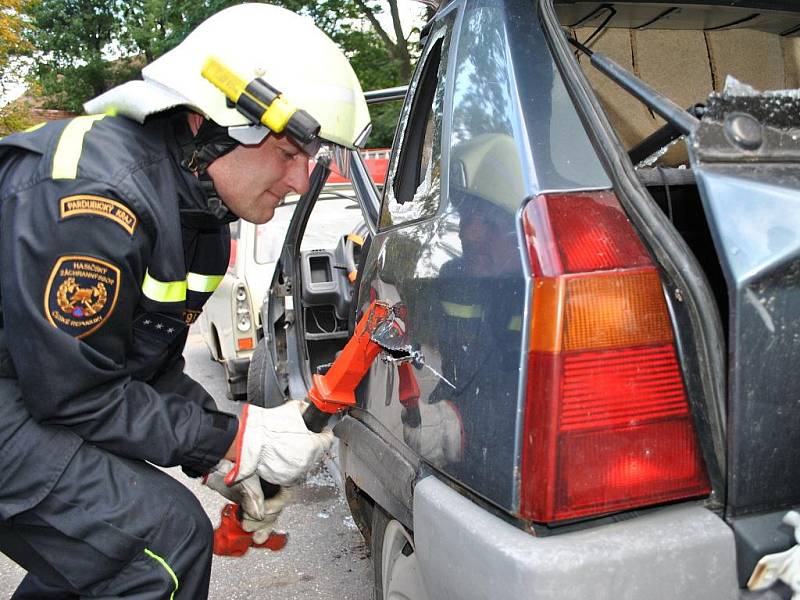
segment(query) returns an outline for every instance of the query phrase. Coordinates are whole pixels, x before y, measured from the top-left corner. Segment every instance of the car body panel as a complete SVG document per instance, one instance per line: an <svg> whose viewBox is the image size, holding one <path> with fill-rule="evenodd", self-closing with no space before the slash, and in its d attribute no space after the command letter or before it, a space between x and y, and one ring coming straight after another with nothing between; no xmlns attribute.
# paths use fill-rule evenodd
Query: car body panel
<svg viewBox="0 0 800 600"><path fill-rule="evenodd" d="M426 477L415 486L413 507L415 551L422 569L426 589L431 599L484 600L488 598L523 598L531 600L624 599L672 600L676 599L729 600L738 596L735 568L735 550L732 532L715 514L693 503L676 505L633 519L545 538L537 538L507 523L479 507L434 477Z"/></svg>
<svg viewBox="0 0 800 600"><path fill-rule="evenodd" d="M342 472L361 490L408 528L413 528L412 507L414 486L419 476L420 466L418 458L408 451L404 452L401 443L392 444L390 433L383 431L382 426L367 415L353 415L346 416L333 428L339 442L338 453ZM365 423L368 423L383 433L379 434Z"/></svg>
<svg viewBox="0 0 800 600"><path fill-rule="evenodd" d="M231 257L228 269L221 282L206 304L200 320L202 336L213 358L225 366L230 392L236 397L246 391L246 374L259 328L257 308L266 290L263 281L268 281L272 274L274 263L260 264L255 260L256 226L244 221L237 221L232 228L231 243ZM243 285L247 293L247 303L251 320L251 327L246 331L237 330L237 302L235 298L236 290ZM251 342L247 348L240 349L237 342L241 338L250 338Z"/></svg>
<svg viewBox="0 0 800 600"><path fill-rule="evenodd" d="M796 506L800 500L800 480L792 475L800 459L800 422L797 400L800 396L800 379L787 375L787 366L800 364L800 290L797 284L800 268L800 167L785 162L772 168L742 170L738 165L699 164L695 169L705 208L728 285L730 302L728 431L729 447L728 514L734 516L771 508Z"/></svg>
<svg viewBox="0 0 800 600"><path fill-rule="evenodd" d="M400 158L394 154L390 164L379 233L374 239L365 264L359 298L407 304L407 344L420 347L428 367L415 372L422 391L421 403L451 400L458 408L467 440L461 462L436 466L477 493L514 513L519 508L519 442L527 351L527 335L523 328L530 299L528 261L518 213L527 198L545 191L607 188L611 186L584 132L540 31L515 26L517 14L531 11L525 3L455 3L431 30L428 48L440 38L445 49L441 59L456 76L454 81L440 81L443 109L441 152L441 178L428 184L442 191L432 218L408 218L409 207L393 200L391 187L399 176ZM403 441L395 366L377 362L369 376L363 407ZM499 175L489 202L465 192L455 165L471 160L464 153L494 152ZM413 108L407 98L400 124L401 128ZM447 37L460 18L458 39ZM420 86L420 68L410 88ZM399 132L396 145L404 140Z"/></svg>

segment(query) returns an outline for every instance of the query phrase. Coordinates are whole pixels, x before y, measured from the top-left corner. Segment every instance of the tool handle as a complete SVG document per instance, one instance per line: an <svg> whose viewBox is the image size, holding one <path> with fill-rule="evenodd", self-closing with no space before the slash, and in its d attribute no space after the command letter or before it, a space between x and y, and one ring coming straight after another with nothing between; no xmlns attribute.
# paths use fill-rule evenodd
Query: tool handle
<svg viewBox="0 0 800 600"><path fill-rule="evenodd" d="M275 496L280 492L281 486L264 480L260 479L261 488L265 499L271 498Z"/></svg>
<svg viewBox="0 0 800 600"><path fill-rule="evenodd" d="M303 414L303 419L306 426L309 430L315 433L320 433L328 423L331 414L321 410L313 403L309 403Z"/></svg>

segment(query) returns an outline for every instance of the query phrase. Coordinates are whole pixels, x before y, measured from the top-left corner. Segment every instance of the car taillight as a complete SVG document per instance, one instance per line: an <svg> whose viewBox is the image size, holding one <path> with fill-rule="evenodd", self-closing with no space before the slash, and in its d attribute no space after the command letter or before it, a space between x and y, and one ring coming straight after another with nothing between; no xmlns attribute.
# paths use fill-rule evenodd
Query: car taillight
<svg viewBox="0 0 800 600"><path fill-rule="evenodd" d="M671 323L658 272L611 191L541 195L527 205L522 216L534 278L522 461L521 516L541 523L579 518L707 494L710 489L689 408L676 351Z"/></svg>
<svg viewBox="0 0 800 600"><path fill-rule="evenodd" d="M238 331L237 336L241 336L241 334L250 332L252 325L252 319L249 300L249 296L246 288L244 284L240 282L235 289L234 295L236 327Z"/></svg>

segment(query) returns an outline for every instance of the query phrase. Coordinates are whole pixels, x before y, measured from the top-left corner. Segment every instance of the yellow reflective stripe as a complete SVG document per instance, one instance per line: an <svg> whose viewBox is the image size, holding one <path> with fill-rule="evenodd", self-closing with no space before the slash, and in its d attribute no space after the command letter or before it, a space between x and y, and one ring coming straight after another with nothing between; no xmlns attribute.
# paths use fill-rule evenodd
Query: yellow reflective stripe
<svg viewBox="0 0 800 600"><path fill-rule="evenodd" d="M203 275L190 272L187 276L187 280L188 290L199 292L213 292L218 286L223 279L223 275Z"/></svg>
<svg viewBox="0 0 800 600"><path fill-rule="evenodd" d="M47 122L42 122L28 128L24 130L24 133L29 133L37 130L44 126Z"/></svg>
<svg viewBox="0 0 800 600"><path fill-rule="evenodd" d="M150 299L160 302L178 302L186 300L187 291L209 293L214 291L223 279L223 275L205 275L189 272L186 280L178 281L163 282L156 279L147 272L142 285L142 292Z"/></svg>
<svg viewBox="0 0 800 600"><path fill-rule="evenodd" d="M170 596L170 600L174 599L175 592L179 589L179 581L176 574L166 561L161 557L156 554L149 549L145 548L144 553L149 557L153 559L159 563L167 572L170 576L174 583L174 589Z"/></svg>
<svg viewBox="0 0 800 600"><path fill-rule="evenodd" d="M81 155L84 137L96 120L104 119L105 115L89 115L74 118L63 130L53 158L52 179L75 179L77 175L78 164Z"/></svg>
<svg viewBox="0 0 800 600"><path fill-rule="evenodd" d="M467 319L482 318L484 313L482 305L468 305L442 301L441 304L446 314L453 317Z"/></svg>
<svg viewBox="0 0 800 600"><path fill-rule="evenodd" d="M142 290L143 294L152 300L160 302L177 302L186 301L187 281L162 282L154 278L147 271L142 286Z"/></svg>
<svg viewBox="0 0 800 600"><path fill-rule="evenodd" d="M514 331L521 331L522 327L522 315L516 315L511 318L507 326L507 330Z"/></svg>

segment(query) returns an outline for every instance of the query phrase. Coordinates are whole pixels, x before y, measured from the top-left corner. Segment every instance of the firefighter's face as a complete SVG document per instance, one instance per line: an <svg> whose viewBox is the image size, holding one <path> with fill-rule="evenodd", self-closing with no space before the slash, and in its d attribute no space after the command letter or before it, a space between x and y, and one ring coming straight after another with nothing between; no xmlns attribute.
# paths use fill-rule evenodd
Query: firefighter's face
<svg viewBox="0 0 800 600"><path fill-rule="evenodd" d="M287 137L279 135L270 135L258 145L247 146L241 145L213 162L207 170L213 180L216 191L229 209L240 218L256 224L265 223L271 219L275 209L286 195L290 193L303 194L308 188L309 183L308 168L308 157Z"/></svg>

